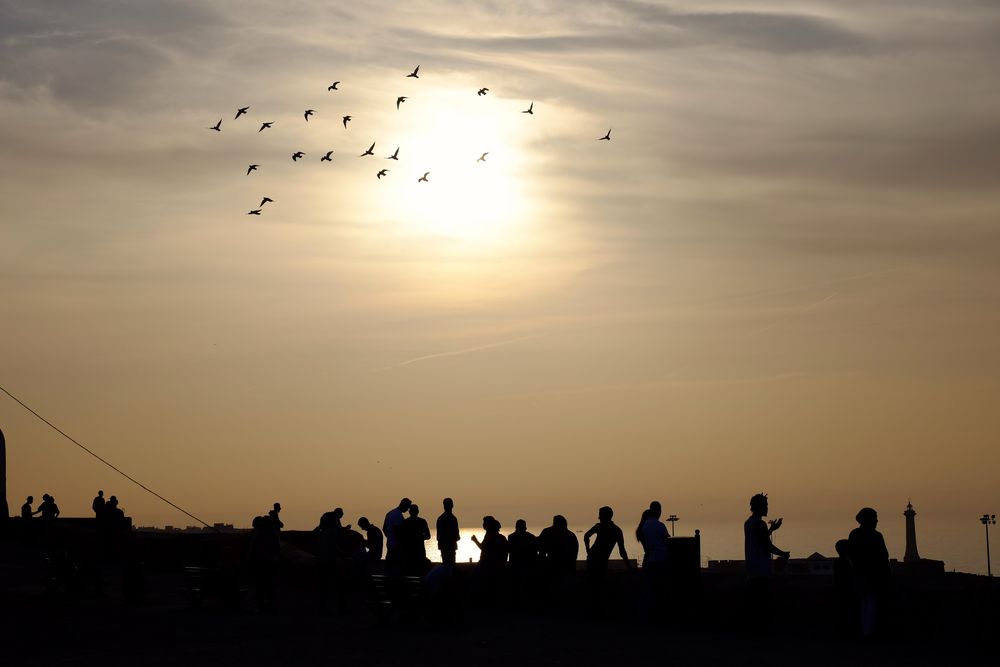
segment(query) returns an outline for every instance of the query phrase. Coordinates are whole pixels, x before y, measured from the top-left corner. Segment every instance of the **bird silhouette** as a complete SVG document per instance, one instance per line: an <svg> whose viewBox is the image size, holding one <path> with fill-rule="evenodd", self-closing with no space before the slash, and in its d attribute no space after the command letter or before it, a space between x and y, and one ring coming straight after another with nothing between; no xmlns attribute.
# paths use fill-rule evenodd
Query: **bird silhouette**
<svg viewBox="0 0 1000 667"><path fill-rule="evenodd" d="M420 68L419 64L413 71L413 72L407 75L406 74L406 78L419 78L418 72Z"/></svg>
<svg viewBox="0 0 1000 667"><path fill-rule="evenodd" d="M246 115L250 107L248 106L246 107L238 108L234 120L239 118L242 115Z"/></svg>
<svg viewBox="0 0 1000 667"><path fill-rule="evenodd" d="M522 113L532 114L533 116L533 101L532 101L527 110L523 110Z"/></svg>
<svg viewBox="0 0 1000 667"><path fill-rule="evenodd" d="M295 151L297 152L293 153L291 157L292 157L293 161L297 161L297 160L305 155L304 152L300 151Z"/></svg>
<svg viewBox="0 0 1000 667"><path fill-rule="evenodd" d="M342 118L344 127L346 130L348 122L352 120L352 116L348 115Z"/></svg>
<svg viewBox="0 0 1000 667"><path fill-rule="evenodd" d="M478 90L477 93L478 96L484 96L488 93L489 89L490 88L483 87Z"/></svg>
<svg viewBox="0 0 1000 667"><path fill-rule="evenodd" d="M320 158L320 161L327 161L332 162L332 157L333 150L329 150L324 156Z"/></svg>
<svg viewBox="0 0 1000 667"><path fill-rule="evenodd" d="M248 167L246 174L248 175L253 171L258 170L256 169L260 166L257 164L250 164Z"/></svg>
<svg viewBox="0 0 1000 667"><path fill-rule="evenodd" d="M398 160L398 156L399 148L398 146L397 148L392 155L388 156L387 157L386 159Z"/></svg>
<svg viewBox="0 0 1000 667"><path fill-rule="evenodd" d="M313 113L315 113L313 109L308 109L304 111L304 117L306 122L308 122L310 116L315 114Z"/></svg>
<svg viewBox="0 0 1000 667"><path fill-rule="evenodd" d="M260 129L257 131L260 132L264 130L264 129L271 128L274 122L272 121L270 122L264 122L262 123Z"/></svg>
<svg viewBox="0 0 1000 667"><path fill-rule="evenodd" d="M340 81L335 81L326 89L329 91L334 91L339 90L338 87Z"/></svg>
<svg viewBox="0 0 1000 667"><path fill-rule="evenodd" d="M377 178L380 180L383 176L387 175L388 171L387 169L382 169L377 172Z"/></svg>
<svg viewBox="0 0 1000 667"><path fill-rule="evenodd" d="M485 152L478 158L477 162L484 162L486 161L486 157L489 153L490 152Z"/></svg>
<svg viewBox="0 0 1000 667"><path fill-rule="evenodd" d="M374 141L371 146L366 151L362 153L359 157L363 157L369 155L374 155L374 151L375 143Z"/></svg>
<svg viewBox="0 0 1000 667"><path fill-rule="evenodd" d="M260 206L261 210L265 204L268 203L273 203L274 200L269 197L265 196L264 196L261 201Z"/></svg>
<svg viewBox="0 0 1000 667"><path fill-rule="evenodd" d="M603 136L597 139L598 141L603 140L610 141L611 139L610 135L611 133L611 128L609 128L608 132Z"/></svg>
<svg viewBox="0 0 1000 667"><path fill-rule="evenodd" d="M430 172L425 172L419 179L418 177L418 182L429 182L427 178Z"/></svg>
<svg viewBox="0 0 1000 667"><path fill-rule="evenodd" d="M401 103L405 102L408 98L404 96L399 96L400 97L397 97L396 103L397 111L399 108Z"/></svg>
<svg viewBox="0 0 1000 667"><path fill-rule="evenodd" d="M257 216L261 215L261 210L259 207L258 209L254 209L248 212L248 215L257 215Z"/></svg>
<svg viewBox="0 0 1000 667"><path fill-rule="evenodd" d="M208 129L217 131L221 132L221 127L222 119L220 119L215 125L208 128Z"/></svg>

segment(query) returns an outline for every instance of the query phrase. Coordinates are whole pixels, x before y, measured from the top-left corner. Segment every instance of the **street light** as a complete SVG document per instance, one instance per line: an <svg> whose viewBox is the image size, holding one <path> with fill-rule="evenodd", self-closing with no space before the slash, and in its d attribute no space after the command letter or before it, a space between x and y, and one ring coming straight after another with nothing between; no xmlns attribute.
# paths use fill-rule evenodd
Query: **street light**
<svg viewBox="0 0 1000 667"><path fill-rule="evenodd" d="M671 536L676 536L675 531L675 522L679 520L679 516L672 514L667 517L667 521L671 522Z"/></svg>
<svg viewBox="0 0 1000 667"><path fill-rule="evenodd" d="M996 525L996 514L983 514L980 518L981 523L985 526L986 534L987 565L988 571L988 576L992 577L990 556L989 533L989 525Z"/></svg>

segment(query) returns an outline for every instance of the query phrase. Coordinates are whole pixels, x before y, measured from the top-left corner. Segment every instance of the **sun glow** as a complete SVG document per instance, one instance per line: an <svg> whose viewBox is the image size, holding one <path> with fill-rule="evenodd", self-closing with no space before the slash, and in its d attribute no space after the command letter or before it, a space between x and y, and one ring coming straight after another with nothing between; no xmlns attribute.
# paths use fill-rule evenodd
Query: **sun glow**
<svg viewBox="0 0 1000 667"><path fill-rule="evenodd" d="M384 162L390 172L380 183L375 195L384 218L399 224L404 232L418 235L441 236L479 246L501 246L513 243L530 223L531 208L525 186L523 150L524 125L532 119L519 113L515 102L477 97L474 90L437 91L430 103L412 110L414 114L407 136L400 138L400 160ZM426 171L427 181L419 181Z"/></svg>

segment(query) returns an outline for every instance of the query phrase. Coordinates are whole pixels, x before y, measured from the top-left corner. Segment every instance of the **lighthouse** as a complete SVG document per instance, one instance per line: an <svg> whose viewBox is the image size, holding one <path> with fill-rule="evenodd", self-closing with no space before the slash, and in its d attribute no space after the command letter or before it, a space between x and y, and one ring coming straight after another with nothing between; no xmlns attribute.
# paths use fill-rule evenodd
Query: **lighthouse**
<svg viewBox="0 0 1000 667"><path fill-rule="evenodd" d="M911 503L908 501L907 507L903 514L906 519L906 533L905 554L903 559L904 563L920 562L921 560L917 548L915 526L915 517L916 513Z"/></svg>

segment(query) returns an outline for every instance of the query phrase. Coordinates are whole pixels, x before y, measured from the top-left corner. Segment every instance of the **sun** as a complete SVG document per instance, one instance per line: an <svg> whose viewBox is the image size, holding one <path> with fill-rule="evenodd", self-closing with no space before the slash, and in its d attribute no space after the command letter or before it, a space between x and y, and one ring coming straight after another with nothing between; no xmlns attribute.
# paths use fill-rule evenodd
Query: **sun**
<svg viewBox="0 0 1000 667"><path fill-rule="evenodd" d="M511 244L528 223L532 208L527 194L524 170L524 134L519 127L525 121L510 101L492 100L492 105L467 90L439 90L433 97L434 104L415 109L416 115L408 124L407 135L399 140L402 147L399 160L388 163L392 178L378 185L389 187L374 192L383 214L405 234L445 237L477 246ZM426 172L426 181L419 180Z"/></svg>

